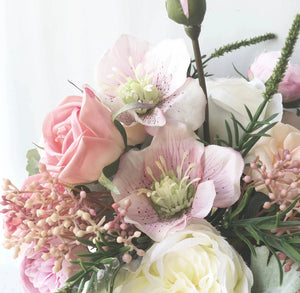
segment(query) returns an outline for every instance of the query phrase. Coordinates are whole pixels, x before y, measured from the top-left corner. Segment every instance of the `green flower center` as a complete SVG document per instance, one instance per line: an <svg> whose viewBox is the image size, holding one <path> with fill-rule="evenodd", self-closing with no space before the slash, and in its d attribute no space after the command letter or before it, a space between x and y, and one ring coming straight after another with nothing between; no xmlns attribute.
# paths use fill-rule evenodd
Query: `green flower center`
<svg viewBox="0 0 300 293"><path fill-rule="evenodd" d="M177 174L172 170L167 170L166 164L164 158L160 155L160 160L155 162L161 172L161 176L159 180L156 180L150 167L145 168L153 180L153 182L150 189L140 189L138 194L144 194L149 197L154 208L160 218L165 219L182 215L187 209L191 207L197 189L194 187L193 183L200 180L200 178L196 178L190 181L190 174L195 165L193 163L189 165L184 174L182 176L183 164L188 154L187 151L183 157L181 165L177 167Z"/></svg>
<svg viewBox="0 0 300 293"><path fill-rule="evenodd" d="M157 104L160 100L162 96L161 92L151 83L151 78L149 75L143 76L145 77L134 79L128 78L126 83L121 84L116 91L117 95L123 100L125 104L137 103ZM139 109L135 111L139 114L143 114L146 113L148 109Z"/></svg>
<svg viewBox="0 0 300 293"><path fill-rule="evenodd" d="M119 87L112 86L117 96L121 98L125 104L140 103L157 105L161 99L162 95L160 91L156 86L152 84L152 76L149 74L140 74L141 71L139 65L136 68L131 57L129 57L129 63L131 67L134 74L133 78L127 76L120 71L116 68L111 69L116 73L112 77L120 83ZM147 112L150 108L142 109L140 108L135 111L139 114L143 114Z"/></svg>

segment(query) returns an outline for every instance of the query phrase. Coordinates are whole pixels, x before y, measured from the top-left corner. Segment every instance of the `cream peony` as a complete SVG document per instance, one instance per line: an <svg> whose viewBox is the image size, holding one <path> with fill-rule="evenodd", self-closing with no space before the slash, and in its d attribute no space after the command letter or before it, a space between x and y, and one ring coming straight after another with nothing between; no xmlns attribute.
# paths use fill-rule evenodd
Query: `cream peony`
<svg viewBox="0 0 300 293"><path fill-rule="evenodd" d="M209 223L204 220L192 220L184 230L175 233L171 233L162 241L153 245L147 252L143 258L139 269L134 273L125 273L126 279L121 272L119 277L122 279L122 285L118 286L114 291L120 293L134 293L138 292L149 293L168 292L173 293L177 292L194 293L198 292L215 293L241 293L250 292L253 281L252 273L240 256L229 244ZM116 280L119 285L121 280Z"/></svg>
<svg viewBox="0 0 300 293"><path fill-rule="evenodd" d="M227 133L225 125L225 118L232 126L231 113L235 116L238 121L242 123L245 127L250 121L245 108L244 105L247 105L253 115L262 101L264 100L262 95L265 89L264 85L260 80L255 79L250 82L245 81L244 79L236 78L218 78L212 79L207 79L208 102L209 108L209 121L211 140L213 144L217 134L221 138L227 140ZM278 114L274 121L281 121L282 115L282 98L280 94L276 94L268 104L260 118L263 119L268 117L277 112ZM233 132L233 127L231 127L231 128Z"/></svg>

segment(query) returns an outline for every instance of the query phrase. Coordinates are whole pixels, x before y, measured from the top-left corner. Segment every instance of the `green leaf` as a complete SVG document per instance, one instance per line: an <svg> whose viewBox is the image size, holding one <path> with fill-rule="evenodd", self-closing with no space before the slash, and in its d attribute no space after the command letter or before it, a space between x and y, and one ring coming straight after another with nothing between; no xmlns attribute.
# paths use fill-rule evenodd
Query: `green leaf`
<svg viewBox="0 0 300 293"><path fill-rule="evenodd" d="M246 110L250 121L254 120L253 119L253 117L250 110L247 106L248 105L244 105L244 106Z"/></svg>
<svg viewBox="0 0 300 293"><path fill-rule="evenodd" d="M29 176L31 176L39 173L38 162L39 164L40 156L37 150L37 149L29 149L26 156L27 160L27 164L26 169L28 173Z"/></svg>
<svg viewBox="0 0 300 293"><path fill-rule="evenodd" d="M232 62L232 64L234 69L237 74L241 76L241 77L247 81L249 81L247 77L240 72Z"/></svg>
<svg viewBox="0 0 300 293"><path fill-rule="evenodd" d="M270 257L270 253L267 247L263 246L255 248L256 253L256 257L252 256L251 261L251 269L253 274L254 280L254 284L251 292L260 293L296 293L300 286L300 271L297 271L297 266L295 265L292 266L290 271L286 272L283 272L283 276L281 286L279 281L280 279L280 270L276 259L274 255Z"/></svg>
<svg viewBox="0 0 300 293"><path fill-rule="evenodd" d="M225 124L227 132L228 138L228 145L231 146L232 146L232 134L229 124L227 120L225 120Z"/></svg>
<svg viewBox="0 0 300 293"><path fill-rule="evenodd" d="M127 135L125 130L122 124L118 120L114 119L113 118L113 122L115 126L118 130L120 133L122 137L124 142L125 148L127 147Z"/></svg>
<svg viewBox="0 0 300 293"><path fill-rule="evenodd" d="M116 184L115 186L112 181L105 176L103 172L102 173L99 179L98 180L99 183L109 190L118 195L120 194L120 193L117 187L116 188Z"/></svg>
<svg viewBox="0 0 300 293"><path fill-rule="evenodd" d="M156 104L143 103L135 102L137 103L133 103L127 104L121 108L121 109L116 112L112 114L112 118L114 122L118 116L123 113L130 110L143 109L150 109L154 107L155 105Z"/></svg>

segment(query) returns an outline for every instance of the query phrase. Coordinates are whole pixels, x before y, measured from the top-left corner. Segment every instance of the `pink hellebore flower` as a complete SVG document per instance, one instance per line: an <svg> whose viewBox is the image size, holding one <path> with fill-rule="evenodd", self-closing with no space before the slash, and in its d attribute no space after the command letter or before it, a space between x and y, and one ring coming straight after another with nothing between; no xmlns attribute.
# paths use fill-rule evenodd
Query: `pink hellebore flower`
<svg viewBox="0 0 300 293"><path fill-rule="evenodd" d="M272 74L273 70L276 66L277 62L281 55L281 51L273 51L269 52L265 51L256 58L254 62L250 67L248 71L248 75L249 79L257 78L265 83L269 78ZM278 92L282 94L283 98L283 102L291 102L300 99L300 65L294 64L289 63L287 70L283 79L279 86Z"/></svg>
<svg viewBox="0 0 300 293"><path fill-rule="evenodd" d="M122 136L114 125L111 117L111 113L98 99L92 90L86 86L84 89L83 97L79 96L71 96L67 97L53 110L46 116L43 125L43 132L45 156L40 160L47 166L47 170L57 174L60 181L74 184L90 182L97 180L100 176L103 168L116 160L120 156L123 151L124 145Z"/></svg>
<svg viewBox="0 0 300 293"><path fill-rule="evenodd" d="M212 207L228 207L238 200L240 193L240 178L243 170L244 164L240 154L232 149L213 145L205 147L202 143L198 141L192 130L182 123L173 123L159 129L150 146L140 151L130 151L121 158L119 169L113 180L121 194L113 194L113 199L121 205L130 199L131 205L125 218L127 222L131 223L156 241L162 240L170 230L180 230L184 228L189 218L204 218L210 211Z"/></svg>
<svg viewBox="0 0 300 293"><path fill-rule="evenodd" d="M114 112L118 112L128 104L137 105L137 109L130 109L120 114L117 118L126 126L130 126L140 123L146 126L164 126L167 120L176 120L185 122L194 130L200 127L204 120L206 100L202 90L197 80L190 78L186 78L186 74L190 61L189 55L183 40L165 40L155 46L151 46L147 42L139 40L127 35L123 35L118 40L112 49L106 53L99 63L97 81L101 89L101 96L107 95L103 102ZM143 105L148 108L142 108Z"/></svg>

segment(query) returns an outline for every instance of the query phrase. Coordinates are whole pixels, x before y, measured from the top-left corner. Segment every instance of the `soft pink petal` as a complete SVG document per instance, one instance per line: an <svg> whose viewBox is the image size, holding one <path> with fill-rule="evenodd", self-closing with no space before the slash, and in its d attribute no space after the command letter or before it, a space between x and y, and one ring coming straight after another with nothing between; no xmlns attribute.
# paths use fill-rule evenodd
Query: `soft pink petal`
<svg viewBox="0 0 300 293"><path fill-rule="evenodd" d="M148 73L152 74L152 83L162 92L163 96L168 96L175 92L179 88L183 85L186 79L186 72L190 62L189 54L185 44L183 40L178 39L176 40L165 40L160 43L147 52L144 59L142 63L144 67Z"/></svg>
<svg viewBox="0 0 300 293"><path fill-rule="evenodd" d="M180 0L181 5L184 13L187 19L188 18L189 18L188 2L188 0Z"/></svg>
<svg viewBox="0 0 300 293"><path fill-rule="evenodd" d="M56 153L60 153L61 151L61 145L60 143L53 140L53 130L59 123L64 124L66 120L68 120L75 106L76 107L81 107L82 99L82 97L76 96L69 96L64 99L55 110L52 111L47 114L43 122L43 136L49 147L53 152L53 153L49 155L53 155Z"/></svg>
<svg viewBox="0 0 300 293"><path fill-rule="evenodd" d="M115 86L119 86L119 82L109 76L111 75L116 76L120 79L124 81L124 79L121 74L118 74L112 70L115 68L120 72L126 76L130 77L134 77L133 70L129 62L129 57L133 58L133 64L136 66L141 62L146 52L149 50L150 46L146 41L139 40L131 36L127 35L122 35L117 41L112 49L107 52L102 58L98 66L98 70L97 79L99 85L106 87L103 83L107 83ZM114 92L110 95L114 96Z"/></svg>
<svg viewBox="0 0 300 293"><path fill-rule="evenodd" d="M100 92L99 95L99 97L102 103L108 107L112 113L113 115L125 106L125 104L121 98L117 97L112 97L107 95L102 92ZM135 119L134 116L131 111L126 111L117 116L117 120L128 126L133 125L131 124L135 123Z"/></svg>
<svg viewBox="0 0 300 293"><path fill-rule="evenodd" d="M183 165L183 173L191 163L195 163L195 167L192 169L191 178L201 178L203 174L201 160L204 150L203 144L197 141L195 135L192 130L182 123L177 123L173 122L159 129L156 135L153 139L151 146L145 156L145 165L151 167L154 174L160 175L160 170L155 166L155 161L159 161L159 157L161 156L165 159L168 170L172 170L176 171L177 167L181 165L184 153L187 151L188 155Z"/></svg>
<svg viewBox="0 0 300 293"><path fill-rule="evenodd" d="M169 221L159 219L159 218L156 212L151 206L150 199L143 195L132 194L129 198L131 199L132 204L129 208L125 219L127 223L133 224L139 229L146 234L155 241L160 241L165 238L168 232L176 230L180 230L184 228L187 217L185 216L168 220ZM122 202L120 202L120 203L122 207Z"/></svg>
<svg viewBox="0 0 300 293"><path fill-rule="evenodd" d="M120 160L119 168L117 173L114 177L113 182L117 187L120 193L119 195L115 194L112 194L114 201L117 202L130 195L140 188L147 188L151 186L152 182L147 179L145 175L144 157L147 149L143 149L145 150L139 151L131 150L123 155Z"/></svg>
<svg viewBox="0 0 300 293"><path fill-rule="evenodd" d="M143 125L148 126L155 126L153 127L160 126L164 126L166 122L166 119L163 112L157 107L156 107L148 113L141 115L139 115L135 112L131 112L135 118L135 121Z"/></svg>
<svg viewBox="0 0 300 293"><path fill-rule="evenodd" d="M103 168L112 162L118 159L119 156L122 151L122 146L118 146L114 140L109 139L105 139L93 137L82 137L74 148L74 152L70 147L70 151L66 152L61 160L58 165L65 167L59 175L60 180L64 182L73 183L78 183L89 182L97 180L100 176ZM73 154L76 150L76 155Z"/></svg>
<svg viewBox="0 0 300 293"><path fill-rule="evenodd" d="M163 101L160 107L163 111L167 120L176 120L185 123L194 130L198 129L203 123L205 118L205 114L206 98L200 85L197 79L188 78L183 86L168 98Z"/></svg>
<svg viewBox="0 0 300 293"><path fill-rule="evenodd" d="M216 207L220 207L222 208L230 206L235 203L238 199L240 195L240 180L243 170L244 166L244 162L241 156L241 154L235 151L231 148L227 148L214 145L209 146L205 147L205 152L203 158L204 170L203 181L212 180L214 183L216 191L216 197L213 205Z"/></svg>
<svg viewBox="0 0 300 293"><path fill-rule="evenodd" d="M190 214L192 217L199 218L203 218L208 215L213 206L216 194L214 183L212 180L210 180L199 184L195 195L192 207Z"/></svg>
<svg viewBox="0 0 300 293"><path fill-rule="evenodd" d="M113 136L119 137L121 142L122 138L117 129L113 126L113 122L111 117L111 113L97 98L95 94L88 86L84 86L84 90L83 101L79 117L80 122L85 125L87 129L94 133L94 136L105 138L109 138ZM98 126L101 125L101 127Z"/></svg>

